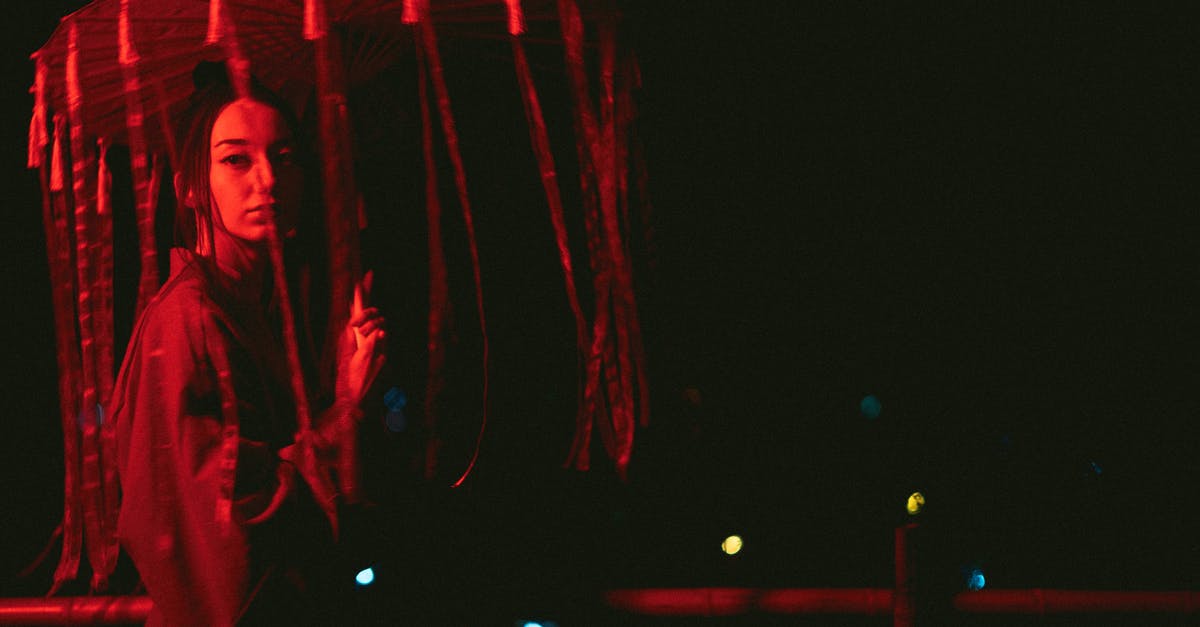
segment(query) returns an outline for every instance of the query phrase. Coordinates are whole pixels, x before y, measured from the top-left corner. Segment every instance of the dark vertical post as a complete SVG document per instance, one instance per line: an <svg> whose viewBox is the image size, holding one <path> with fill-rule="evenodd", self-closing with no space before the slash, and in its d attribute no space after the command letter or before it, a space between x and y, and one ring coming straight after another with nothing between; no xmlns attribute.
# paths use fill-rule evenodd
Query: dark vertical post
<svg viewBox="0 0 1200 627"><path fill-rule="evenodd" d="M893 627L911 627L915 625L914 574L915 556L913 550L912 536L919 525L915 523L908 523L895 528L895 588L893 596Z"/></svg>

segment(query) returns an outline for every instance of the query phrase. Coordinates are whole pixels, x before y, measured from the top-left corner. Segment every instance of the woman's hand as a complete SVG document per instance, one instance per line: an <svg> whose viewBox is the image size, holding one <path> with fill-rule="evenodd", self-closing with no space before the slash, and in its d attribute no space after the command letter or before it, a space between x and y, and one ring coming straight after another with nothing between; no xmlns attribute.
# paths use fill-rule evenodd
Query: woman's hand
<svg viewBox="0 0 1200 627"><path fill-rule="evenodd" d="M373 275L368 271L360 283L356 285L348 323L339 343L335 392L337 404L358 406L379 373L385 361L384 349L386 336L383 317L376 308L363 306L370 293Z"/></svg>

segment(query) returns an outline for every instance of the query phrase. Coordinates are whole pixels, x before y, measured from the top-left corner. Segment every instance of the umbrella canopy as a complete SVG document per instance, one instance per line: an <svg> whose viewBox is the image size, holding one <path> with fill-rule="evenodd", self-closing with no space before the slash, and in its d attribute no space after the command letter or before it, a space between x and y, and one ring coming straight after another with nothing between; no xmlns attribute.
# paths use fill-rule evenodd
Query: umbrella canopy
<svg viewBox="0 0 1200 627"><path fill-rule="evenodd" d="M134 63L145 84L139 96L145 114L154 116L160 109L175 114L192 91L192 71L200 60L221 61L229 56L217 32L232 33L256 77L269 88L299 104L315 83L315 44L305 37L321 19L313 17L311 7L323 4L296 0L98 0L64 18L47 43L32 55L47 77L65 77L72 29L76 30L83 125L87 135L118 138L126 136L126 86L122 65ZM353 85L372 76L411 49L412 24L424 10L443 38L502 38L518 28L532 38L556 38L558 15L552 0L525 0L519 3L500 0L439 0L423 7L415 0L326 0L327 26L340 32L345 39L346 80ZM65 111L70 97L66 80L46 80L45 101L52 110ZM158 125L147 126L153 144L160 138ZM585 15L597 9L585 7Z"/></svg>

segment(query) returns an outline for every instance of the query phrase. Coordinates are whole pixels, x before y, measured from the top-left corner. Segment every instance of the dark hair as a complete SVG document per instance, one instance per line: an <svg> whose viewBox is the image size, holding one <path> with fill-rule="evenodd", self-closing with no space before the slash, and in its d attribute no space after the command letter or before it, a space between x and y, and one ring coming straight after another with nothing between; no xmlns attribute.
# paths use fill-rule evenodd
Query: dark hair
<svg viewBox="0 0 1200 627"><path fill-rule="evenodd" d="M228 79L223 62L200 62L193 72L194 92L176 128L176 144L179 148L175 186L176 199L175 232L175 245L196 251L200 242L206 242L211 253L213 214L211 192L209 186L212 129L217 119L226 106L238 99L239 95ZM298 120L289 104L257 81L251 79L248 97L267 105L279 112L295 139L302 166L308 165L308 152Z"/></svg>

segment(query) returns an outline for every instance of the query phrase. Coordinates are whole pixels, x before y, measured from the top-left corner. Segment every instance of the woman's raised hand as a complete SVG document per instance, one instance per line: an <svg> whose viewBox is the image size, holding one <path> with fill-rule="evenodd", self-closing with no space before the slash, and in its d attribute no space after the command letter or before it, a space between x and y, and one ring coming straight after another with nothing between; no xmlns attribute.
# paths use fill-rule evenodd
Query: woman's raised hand
<svg viewBox="0 0 1200 627"><path fill-rule="evenodd" d="M339 345L337 366L336 397L338 403L359 404L379 373L385 361L384 349L386 336L384 326L385 320L376 308L363 306L370 294L373 275L369 270L355 287L349 320Z"/></svg>

